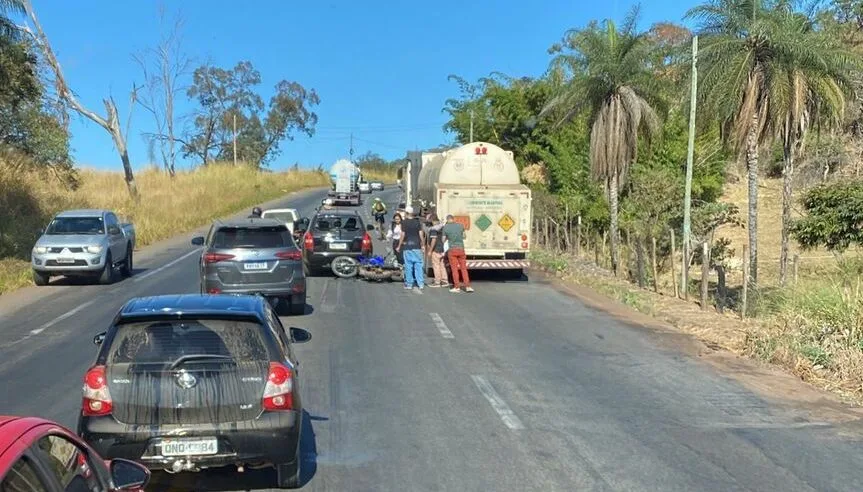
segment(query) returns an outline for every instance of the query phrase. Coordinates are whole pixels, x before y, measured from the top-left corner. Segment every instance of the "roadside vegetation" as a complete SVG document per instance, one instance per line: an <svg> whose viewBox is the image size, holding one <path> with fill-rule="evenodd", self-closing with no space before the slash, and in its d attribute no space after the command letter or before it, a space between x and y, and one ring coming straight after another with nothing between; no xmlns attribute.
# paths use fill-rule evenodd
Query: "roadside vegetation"
<svg viewBox="0 0 863 492"><path fill-rule="evenodd" d="M671 21L641 28L636 9L621 22L597 21L568 31L549 51L549 70L540 78L494 73L473 83L453 75L461 94L444 105L451 118L446 127L461 142L467 142L472 124L475 138L513 150L524 181L534 189L533 261L540 267L600 291L643 312L663 318L717 346L780 365L807 380L863 402L863 260L857 251L863 240L863 182L860 177L863 103L860 99L863 16L855 3L837 0L804 10L789 2L766 0L712 0L687 12L693 31ZM692 38L698 35L690 242L685 262L689 274L681 286L685 175L689 137Z"/></svg>

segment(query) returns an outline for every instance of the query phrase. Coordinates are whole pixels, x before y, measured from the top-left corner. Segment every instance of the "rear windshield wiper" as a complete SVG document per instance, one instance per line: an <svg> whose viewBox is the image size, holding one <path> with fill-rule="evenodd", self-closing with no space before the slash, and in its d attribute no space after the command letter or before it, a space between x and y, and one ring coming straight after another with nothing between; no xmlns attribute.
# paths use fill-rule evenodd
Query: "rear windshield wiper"
<svg viewBox="0 0 863 492"><path fill-rule="evenodd" d="M204 360L233 360L233 358L229 356L222 355L206 354L188 354L180 357L173 361L169 367L171 369L177 368L187 362L193 361Z"/></svg>

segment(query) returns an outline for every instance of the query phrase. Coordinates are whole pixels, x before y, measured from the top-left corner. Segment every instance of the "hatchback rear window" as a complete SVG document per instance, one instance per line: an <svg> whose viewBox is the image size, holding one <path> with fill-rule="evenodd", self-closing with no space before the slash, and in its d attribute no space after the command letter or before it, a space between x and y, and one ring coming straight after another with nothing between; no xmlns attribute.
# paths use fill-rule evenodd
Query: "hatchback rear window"
<svg viewBox="0 0 863 492"><path fill-rule="evenodd" d="M325 216L316 218L315 228L320 231L328 231L342 229L348 231L353 231L360 230L362 225L360 221L357 217L343 216Z"/></svg>
<svg viewBox="0 0 863 492"><path fill-rule="evenodd" d="M216 319L201 319L197 320L179 320L139 322L118 325L107 358L108 364L139 363L173 363L185 357L191 360L206 362L208 355L214 360L229 358L237 362L268 360L268 353L262 335L263 327L256 323L247 321Z"/></svg>
<svg viewBox="0 0 863 492"><path fill-rule="evenodd" d="M284 225L268 227L223 227L217 230L213 239L213 247L217 249L256 249L279 248L289 248L295 246L291 233Z"/></svg>

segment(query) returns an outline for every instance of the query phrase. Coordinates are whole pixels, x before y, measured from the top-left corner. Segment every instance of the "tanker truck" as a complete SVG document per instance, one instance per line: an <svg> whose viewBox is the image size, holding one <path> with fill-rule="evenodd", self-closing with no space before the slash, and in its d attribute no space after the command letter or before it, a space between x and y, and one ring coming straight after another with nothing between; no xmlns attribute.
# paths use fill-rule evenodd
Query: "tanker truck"
<svg viewBox="0 0 863 492"><path fill-rule="evenodd" d="M328 193L328 198L332 199L335 205L346 203L352 205L359 205L361 202L361 194L359 190L359 184L360 172L358 167L350 161L346 159L339 159L330 169L331 189Z"/></svg>
<svg viewBox="0 0 863 492"><path fill-rule="evenodd" d="M531 190L521 183L518 169L511 152L486 142L475 142L442 152L424 153L420 161L422 165L416 181L416 197L409 197L407 202L419 202L428 212L433 212L442 220L450 214L465 227L465 248L468 269L507 270L518 277L529 265L527 258L531 239Z"/></svg>

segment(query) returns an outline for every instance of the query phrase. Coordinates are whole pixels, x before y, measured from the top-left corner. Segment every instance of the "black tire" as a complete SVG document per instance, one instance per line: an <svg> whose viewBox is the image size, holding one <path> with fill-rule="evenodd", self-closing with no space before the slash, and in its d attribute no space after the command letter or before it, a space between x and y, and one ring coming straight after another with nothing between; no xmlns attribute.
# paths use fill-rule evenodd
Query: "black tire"
<svg viewBox="0 0 863 492"><path fill-rule="evenodd" d="M98 282L103 285L109 285L113 283L114 279L114 271L113 260L109 251L106 257L105 266L98 278Z"/></svg>
<svg viewBox="0 0 863 492"><path fill-rule="evenodd" d="M347 256L340 256L332 259L331 268L332 272L337 276L341 278L352 278L357 276L359 269L359 263L354 258ZM353 266L351 267L347 266L349 262Z"/></svg>
<svg viewBox="0 0 863 492"><path fill-rule="evenodd" d="M48 285L50 279L50 275L39 272L34 270L33 272L33 281L35 285L39 286L43 286Z"/></svg>
<svg viewBox="0 0 863 492"><path fill-rule="evenodd" d="M131 277L133 274L133 250L131 244L127 244L127 255L125 260L121 269L121 274L125 277Z"/></svg>

